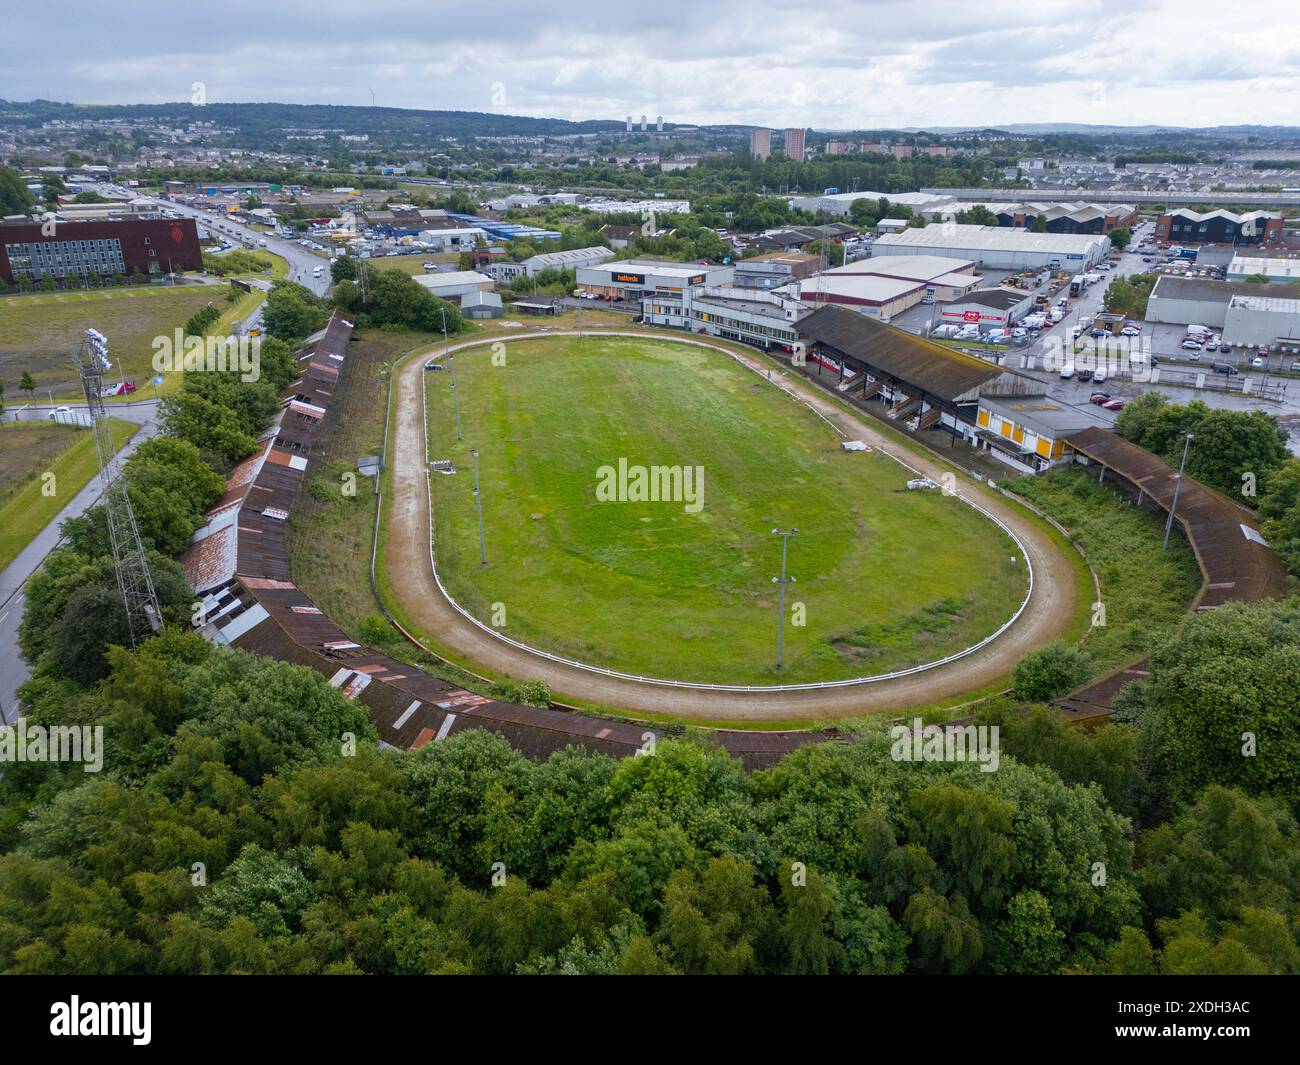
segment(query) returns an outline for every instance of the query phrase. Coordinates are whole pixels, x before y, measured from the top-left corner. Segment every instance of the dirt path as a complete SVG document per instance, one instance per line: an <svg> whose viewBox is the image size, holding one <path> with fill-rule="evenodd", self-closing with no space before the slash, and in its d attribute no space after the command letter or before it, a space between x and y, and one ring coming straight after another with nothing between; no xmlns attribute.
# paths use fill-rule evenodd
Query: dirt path
<svg viewBox="0 0 1300 1065"><path fill-rule="evenodd" d="M774 720L834 718L904 710L958 697L1006 678L1024 653L1062 635L1073 619L1077 596L1073 566L1048 536L1017 507L960 479L956 490L1005 522L1022 541L1034 567L1034 589L1019 620L997 639L962 659L908 676L844 687L791 691L727 691L670 687L602 675L550 660L507 644L465 619L446 600L435 581L429 547L430 518L425 451L423 397L424 363L433 352L408 357L397 369L395 414L392 427L390 499L386 503L387 540L386 561L390 588L406 614L434 643L453 650L495 675L544 681L557 699L713 721ZM853 414L794 376L774 380L853 439L860 439L937 481L948 471L942 464L908 450L876 429L866 417ZM701 341L691 341L732 356L766 375L769 367L762 359ZM574 333L531 331L493 337L507 342ZM621 330L605 332L670 339L659 334ZM452 346L451 351L484 344L483 340Z"/></svg>

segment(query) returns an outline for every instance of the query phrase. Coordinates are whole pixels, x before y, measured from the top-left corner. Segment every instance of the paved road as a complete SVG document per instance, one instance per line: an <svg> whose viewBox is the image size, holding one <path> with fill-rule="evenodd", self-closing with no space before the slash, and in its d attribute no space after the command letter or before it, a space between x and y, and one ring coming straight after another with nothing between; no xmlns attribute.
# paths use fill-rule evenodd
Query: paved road
<svg viewBox="0 0 1300 1065"><path fill-rule="evenodd" d="M82 514L100 498L100 483L97 475L90 480L0 575L0 724L15 720L15 690L30 674L18 651L17 632L24 606L24 585L43 563L46 556L60 541L59 527L62 522ZM142 442L157 434L157 402L114 405L112 416L141 425L140 429L125 446L121 453L124 457ZM48 417L48 406L26 409L27 421ZM85 412L83 404L72 409Z"/></svg>
<svg viewBox="0 0 1300 1065"><path fill-rule="evenodd" d="M660 686L598 674L555 662L505 643L466 620L444 598L434 578L429 547L429 510L422 396L426 352L409 358L398 368L392 461L393 481L386 513L389 581L407 616L442 646L453 649L501 676L543 680L558 699L716 721L832 718L903 710L957 697L1005 679L1025 652L1062 636L1074 617L1078 594L1073 567L1050 538L1017 507L966 482L957 490L1003 520L1024 543L1035 573L1034 591L1019 621L992 643L957 661L916 674L862 685L788 692L736 692ZM866 416L849 413L813 386L788 376L776 383L855 439L860 439L938 481L947 467L905 449ZM766 375L769 365L757 356L693 338L688 342L740 355L741 361Z"/></svg>
<svg viewBox="0 0 1300 1065"><path fill-rule="evenodd" d="M294 242L268 233L259 233L231 219L217 216L186 205L165 200L154 200L162 209L175 212L195 219L214 236L234 237L244 242L266 240L267 250L283 257L290 264L287 279L303 285L318 295L323 295L329 286L328 259L316 255ZM325 267L321 277L314 277L316 267ZM257 317L260 319L260 308Z"/></svg>

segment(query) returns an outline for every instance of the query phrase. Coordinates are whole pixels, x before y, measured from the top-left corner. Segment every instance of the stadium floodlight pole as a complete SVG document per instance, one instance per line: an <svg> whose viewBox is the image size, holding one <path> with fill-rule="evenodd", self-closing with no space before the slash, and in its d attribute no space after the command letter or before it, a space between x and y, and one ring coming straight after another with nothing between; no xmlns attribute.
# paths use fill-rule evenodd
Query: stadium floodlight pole
<svg viewBox="0 0 1300 1065"><path fill-rule="evenodd" d="M782 667L783 637L785 586L795 582L795 578L787 575L786 569L789 538L798 533L797 527L785 531L774 527L771 534L781 536L783 542L781 576L772 578L772 582L779 584L778 629L777 653L776 666L778 672Z"/></svg>
<svg viewBox="0 0 1300 1065"><path fill-rule="evenodd" d="M479 483L479 454L476 448L470 450L474 465L474 493L477 504L480 537L481 565L486 567L487 563L486 555L484 523L482 501Z"/></svg>
<svg viewBox="0 0 1300 1065"><path fill-rule="evenodd" d="M1185 438L1185 443L1174 493L1164 535L1163 549L1167 549L1174 519L1189 449L1190 443L1194 437L1194 433L1188 432Z"/></svg>

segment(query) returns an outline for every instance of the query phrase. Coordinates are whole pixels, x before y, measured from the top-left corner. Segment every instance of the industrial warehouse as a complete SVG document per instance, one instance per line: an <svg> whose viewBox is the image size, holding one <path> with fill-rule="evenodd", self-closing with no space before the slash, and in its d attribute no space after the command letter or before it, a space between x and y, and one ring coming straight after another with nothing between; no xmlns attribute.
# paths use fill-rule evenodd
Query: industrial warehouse
<svg viewBox="0 0 1300 1065"><path fill-rule="evenodd" d="M609 263L579 266L576 271L576 283L580 291L605 299L625 300L637 300L657 292L679 292L688 287L707 284L713 286L730 284L734 278L733 266L694 265L652 260L632 259Z"/></svg>
<svg viewBox="0 0 1300 1065"><path fill-rule="evenodd" d="M1148 301L1146 320L1150 322L1188 325L1196 323L1221 330L1223 344L1252 348L1277 346L1281 349L1300 344L1300 287L1263 283L1186 279L1167 276L1159 279Z"/></svg>
<svg viewBox="0 0 1300 1065"><path fill-rule="evenodd" d="M1165 243L1218 243L1235 245L1258 245L1262 247L1277 247L1282 243L1283 219L1279 212L1253 211L1240 214L1224 210L1200 213L1187 208L1180 208L1157 218L1154 236L1157 241Z"/></svg>
<svg viewBox="0 0 1300 1065"><path fill-rule="evenodd" d="M1019 229L963 224L943 223L930 225L880 237L874 242L872 253L875 257L890 255L928 255L973 261L977 267L1011 270L1045 267L1075 273L1088 269L1106 258L1111 248L1109 237L1097 234L1069 234L1035 233Z"/></svg>

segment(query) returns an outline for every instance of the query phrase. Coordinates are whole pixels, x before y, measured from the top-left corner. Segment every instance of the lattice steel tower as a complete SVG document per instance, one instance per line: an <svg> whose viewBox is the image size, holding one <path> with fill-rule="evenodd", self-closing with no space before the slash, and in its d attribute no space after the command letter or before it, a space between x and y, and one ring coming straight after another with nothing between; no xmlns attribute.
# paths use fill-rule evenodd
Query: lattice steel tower
<svg viewBox="0 0 1300 1065"><path fill-rule="evenodd" d="M157 630L162 624L161 612L130 501L126 482L119 469L108 410L102 396L104 372L111 368L107 339L95 329L87 329L72 359L79 373L92 423L99 463L99 470L118 587L126 612L132 643Z"/></svg>

